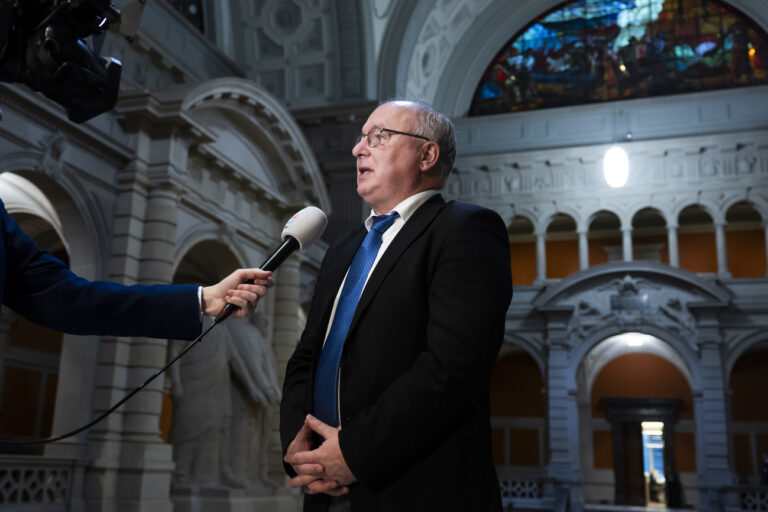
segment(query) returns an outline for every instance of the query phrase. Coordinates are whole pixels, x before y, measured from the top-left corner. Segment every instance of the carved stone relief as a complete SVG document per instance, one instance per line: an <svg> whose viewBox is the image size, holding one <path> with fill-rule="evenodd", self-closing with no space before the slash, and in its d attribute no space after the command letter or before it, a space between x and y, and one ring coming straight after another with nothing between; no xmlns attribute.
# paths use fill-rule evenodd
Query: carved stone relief
<svg viewBox="0 0 768 512"><path fill-rule="evenodd" d="M673 333L678 338L686 340L695 347L696 329L696 321L685 305L692 297L683 297L678 290L627 274L622 278L613 280L601 287L589 290L574 299L574 309L567 328L574 338L582 341L595 331L608 326L615 326L625 329L641 328L650 325Z"/></svg>

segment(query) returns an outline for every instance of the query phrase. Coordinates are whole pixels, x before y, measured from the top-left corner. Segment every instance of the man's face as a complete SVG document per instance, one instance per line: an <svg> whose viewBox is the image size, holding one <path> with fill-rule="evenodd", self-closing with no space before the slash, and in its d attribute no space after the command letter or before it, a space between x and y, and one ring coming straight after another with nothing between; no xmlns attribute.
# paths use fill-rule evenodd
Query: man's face
<svg viewBox="0 0 768 512"><path fill-rule="evenodd" d="M379 146L370 149L365 136L353 147L352 152L357 161L357 193L377 214L387 213L403 200L417 192L422 182L422 175L419 164L425 141L411 136L384 132L384 138ZM376 128L385 128L409 133L413 133L416 127L417 114L412 109L397 103L387 103L378 107L369 117L361 132L365 134Z"/></svg>

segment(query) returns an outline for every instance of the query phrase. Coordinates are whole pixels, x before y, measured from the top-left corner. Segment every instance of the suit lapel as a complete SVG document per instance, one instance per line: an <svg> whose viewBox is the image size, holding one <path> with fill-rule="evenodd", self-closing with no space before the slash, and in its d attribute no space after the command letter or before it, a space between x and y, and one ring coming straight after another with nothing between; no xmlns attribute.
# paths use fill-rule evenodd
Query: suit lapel
<svg viewBox="0 0 768 512"><path fill-rule="evenodd" d="M414 213L391 243L371 274L361 296L349 329L352 332L360 316L370 302L393 267L408 247L420 236L446 204L441 195L438 194L428 200L420 207Z"/></svg>

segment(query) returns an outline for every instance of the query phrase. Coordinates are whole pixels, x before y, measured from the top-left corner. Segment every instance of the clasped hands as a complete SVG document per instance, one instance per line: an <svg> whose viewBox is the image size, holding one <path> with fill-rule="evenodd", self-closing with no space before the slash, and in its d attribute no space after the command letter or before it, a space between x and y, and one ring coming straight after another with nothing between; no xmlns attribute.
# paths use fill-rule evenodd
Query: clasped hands
<svg viewBox="0 0 768 512"><path fill-rule="evenodd" d="M286 450L284 461L292 466L297 475L288 483L292 487L303 487L308 494L326 493L332 496L342 496L349 492L349 485L355 482L356 478L352 473L347 464L340 449L338 435L340 430L323 422L311 415L307 415L301 429ZM325 439L319 447L312 449L312 435L313 431Z"/></svg>

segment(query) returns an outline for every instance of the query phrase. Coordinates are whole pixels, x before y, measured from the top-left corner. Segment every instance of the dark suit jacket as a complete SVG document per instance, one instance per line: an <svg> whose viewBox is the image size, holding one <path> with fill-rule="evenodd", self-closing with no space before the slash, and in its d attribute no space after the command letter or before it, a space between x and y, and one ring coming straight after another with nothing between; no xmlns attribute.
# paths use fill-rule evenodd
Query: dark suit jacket
<svg viewBox="0 0 768 512"><path fill-rule="evenodd" d="M73 334L86 334L187 339L194 339L201 332L200 311L196 285L178 285L128 286L107 282L90 282L73 274L65 264L47 252L40 250L8 214L0 199L0 297L2 304L40 325Z"/></svg>
<svg viewBox="0 0 768 512"><path fill-rule="evenodd" d="M504 335L505 317L512 295L508 234L498 214L476 206L453 202L445 203L439 194L422 205L405 224L375 267L361 297L343 351L340 373L340 444L345 460L358 481L349 488L353 511L501 511L501 503L495 467L491 457L489 414L489 379ZM287 367L281 409L281 435L284 452L301 427L306 413L312 411L313 381L334 298L355 253L366 233L363 227L340 240L329 249L322 264L305 330ZM304 510L325 511L329 497L322 495L307 496Z"/></svg>

